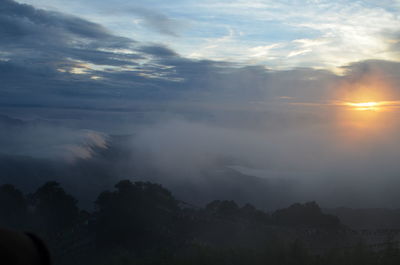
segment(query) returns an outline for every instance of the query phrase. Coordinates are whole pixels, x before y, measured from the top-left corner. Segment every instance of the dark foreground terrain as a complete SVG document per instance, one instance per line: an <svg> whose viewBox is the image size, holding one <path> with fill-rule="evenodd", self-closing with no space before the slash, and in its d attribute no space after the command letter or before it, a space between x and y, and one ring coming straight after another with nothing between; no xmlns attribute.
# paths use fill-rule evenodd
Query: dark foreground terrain
<svg viewBox="0 0 400 265"><path fill-rule="evenodd" d="M398 234L397 229L369 230L354 230L343 224L336 216L323 213L317 203L294 204L289 207L268 213L262 211L249 204L239 206L233 201L214 200L203 207L197 207L175 199L171 192L160 185L148 182L132 182L125 180L116 184L114 190L106 191L99 194L95 202L96 208L91 212L79 209L77 200L65 192L58 182L47 182L31 194L24 194L14 186L6 184L0 187L0 220L3 227L35 232L45 240L51 251L55 264L191 264L291 264L295 265L308 264L334 265L343 264L400 264L400 253L396 239Z"/></svg>

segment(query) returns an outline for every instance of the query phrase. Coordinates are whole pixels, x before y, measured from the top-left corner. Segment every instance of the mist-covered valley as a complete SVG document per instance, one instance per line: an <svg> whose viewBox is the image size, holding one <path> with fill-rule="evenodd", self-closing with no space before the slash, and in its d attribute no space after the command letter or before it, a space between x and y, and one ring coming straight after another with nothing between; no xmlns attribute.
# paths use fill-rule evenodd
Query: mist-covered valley
<svg viewBox="0 0 400 265"><path fill-rule="evenodd" d="M400 200L399 194L400 114L399 6L389 1L253 1L114 1L2 0L0 4L0 264L2 250L14 251L19 248L7 244L3 229L17 233L30 244L41 242L42 256L52 256L55 264L164 264L173 265L196 264L274 264L279 265L396 264L400 263Z"/></svg>

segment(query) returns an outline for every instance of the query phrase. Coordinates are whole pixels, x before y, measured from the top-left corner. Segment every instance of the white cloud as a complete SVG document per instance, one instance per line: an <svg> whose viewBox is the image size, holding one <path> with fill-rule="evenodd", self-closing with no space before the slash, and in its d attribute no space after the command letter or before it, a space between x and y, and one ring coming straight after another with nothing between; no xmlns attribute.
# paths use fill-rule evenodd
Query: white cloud
<svg viewBox="0 0 400 265"><path fill-rule="evenodd" d="M208 10L213 10L223 17L236 17L238 22L235 29L239 31L241 19L245 22L247 28L244 38L238 39L234 42L227 43L219 50L227 57L236 57L235 59L241 61L249 61L248 59L257 55L271 55L266 57L264 63L270 66L283 66L287 67L306 66L334 69L339 66L355 61L370 59L379 59L394 60L399 59L391 50L391 40L387 37L389 32L397 32L400 27L400 19L393 4L386 3L387 7L393 7L392 9L382 6L378 7L365 2L341 1L309 1L305 3L301 1L290 1L285 3L278 1L253 1L249 2L237 1L228 3L220 1L209 5ZM272 42L267 34L263 40L253 40L250 35L258 31L262 33L271 21L289 32L280 34L287 41L281 41L280 49L275 49L273 53L269 50L262 54L253 52L262 47L270 47ZM240 46L243 52L229 53L233 49L229 46ZM297 32L303 32L303 38L297 38ZM280 27L275 31L271 31L275 34L279 34ZM204 2L200 7L206 8Z"/></svg>
<svg viewBox="0 0 400 265"><path fill-rule="evenodd" d="M160 12L172 20L185 21L190 27L180 33L181 38L178 39L146 31L139 20L132 24L132 17L113 12L104 12L113 6L101 0L98 5L91 1L83 3L73 1L67 5L61 5L59 0L50 2L49 0L19 0L32 4L53 9L62 9L67 12L77 12L78 15L104 25L116 33L143 41L148 41L164 43L182 55L190 58L224 60L250 64L255 63L264 63L267 67L274 68L310 67L335 69L351 62L372 59L399 60L398 54L392 51L393 37L400 29L399 3L395 1L361 1L341 0L337 1L317 0L302 1L294 0L285 1L255 0L251 1L239 0L233 1L217 0L174 2L155 1L150 4L142 3L142 7ZM117 1L119 8L132 8L133 3L122 0Z"/></svg>

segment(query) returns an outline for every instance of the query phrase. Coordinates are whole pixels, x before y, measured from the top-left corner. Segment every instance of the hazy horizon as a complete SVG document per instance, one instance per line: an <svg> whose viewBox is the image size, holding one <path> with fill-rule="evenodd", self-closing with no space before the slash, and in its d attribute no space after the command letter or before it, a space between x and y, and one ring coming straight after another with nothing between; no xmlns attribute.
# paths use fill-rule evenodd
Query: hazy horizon
<svg viewBox="0 0 400 265"><path fill-rule="evenodd" d="M121 179L150 180L170 187L185 200L200 203L215 197L251 202L267 209L277 208L294 202L315 200L325 207L399 208L400 136L400 29L399 3L390 1L252 1L123 1L2 0L0 4L0 183L15 182L30 191L51 178L66 184L70 191L89 201L93 194Z"/></svg>

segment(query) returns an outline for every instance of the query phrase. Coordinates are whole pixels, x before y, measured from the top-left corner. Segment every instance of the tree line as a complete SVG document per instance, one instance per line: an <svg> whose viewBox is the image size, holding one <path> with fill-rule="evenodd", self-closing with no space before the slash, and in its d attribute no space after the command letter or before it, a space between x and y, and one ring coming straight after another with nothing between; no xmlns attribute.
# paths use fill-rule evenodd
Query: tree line
<svg viewBox="0 0 400 265"><path fill-rule="evenodd" d="M249 204L241 206L231 200L215 200L203 207L196 207L175 198L171 192L159 184L147 182L123 180L115 185L115 189L102 192L96 197L94 210L90 212L78 208L78 200L68 193L56 182L47 182L31 194L25 194L11 184L0 185L0 226L34 232L41 236L48 244L56 264L200 264L294 264L298 265L327 264L400 264L400 257L396 244L389 244L384 250L376 251L361 243L350 249L332 249L323 253L316 253L306 247L306 243L295 237L286 237L275 231L318 229L335 233L345 229L337 217L323 213L315 202L297 203L269 214Z"/></svg>

